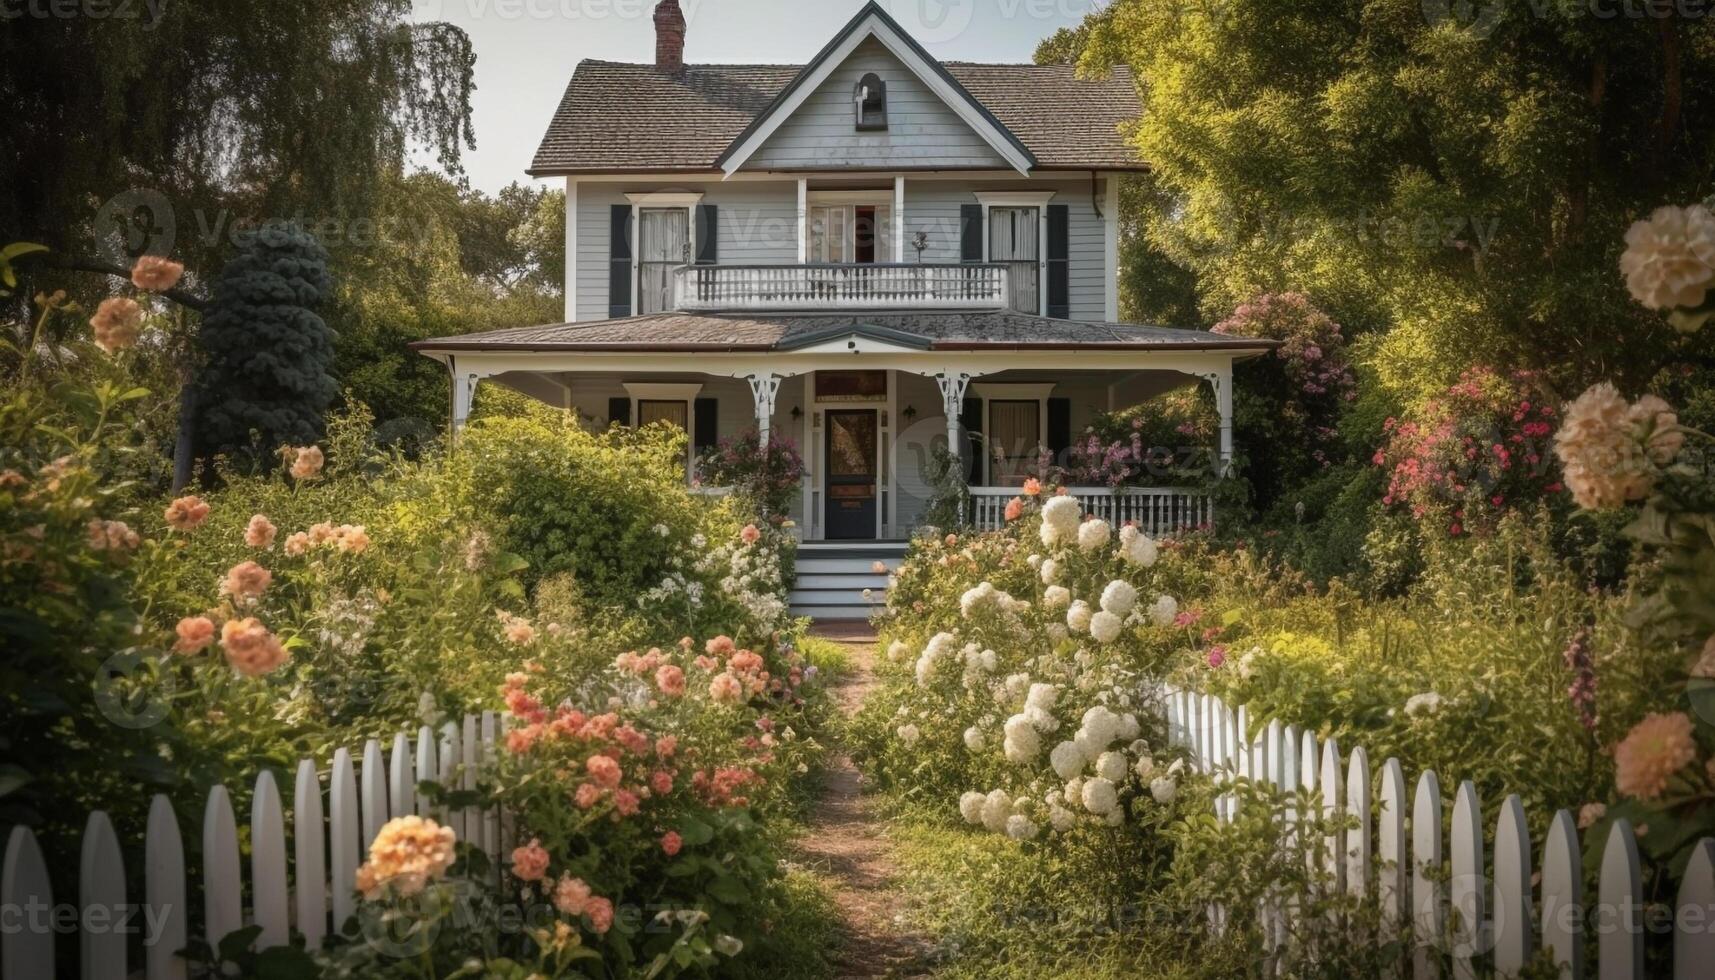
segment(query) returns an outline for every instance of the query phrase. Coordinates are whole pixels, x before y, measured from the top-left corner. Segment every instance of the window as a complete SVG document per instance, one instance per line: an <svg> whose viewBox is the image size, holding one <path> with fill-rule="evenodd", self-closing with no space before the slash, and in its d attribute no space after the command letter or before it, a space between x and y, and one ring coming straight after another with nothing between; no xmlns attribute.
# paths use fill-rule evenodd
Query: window
<svg viewBox="0 0 1715 980"><path fill-rule="evenodd" d="M1009 308L1022 313L1040 314L1039 261L1040 209L1035 207L993 207L989 213L989 261L1008 266Z"/></svg>
<svg viewBox="0 0 1715 980"><path fill-rule="evenodd" d="M853 400L879 401L887 399L887 372L883 370L836 370L814 372L816 400Z"/></svg>
<svg viewBox="0 0 1715 980"><path fill-rule="evenodd" d="M1036 475L1039 448L1042 442L1040 409L1042 404L1036 400L990 400L989 404L988 441L991 458L990 484L998 486L1020 486L1027 477Z"/></svg>
<svg viewBox="0 0 1715 980"><path fill-rule="evenodd" d="M638 314L662 313L673 308L673 270L690 262L689 211L684 208L645 208L639 211L640 222Z"/></svg>
<svg viewBox="0 0 1715 980"><path fill-rule="evenodd" d="M878 259L878 244L884 242L890 207L865 204L814 204L810 207L811 233L807 260L812 263L842 264L847 263L875 263Z"/></svg>
<svg viewBox="0 0 1715 980"><path fill-rule="evenodd" d="M854 91L854 103L856 115L855 125L858 131L885 131L888 127L886 85L875 73L867 73L859 82Z"/></svg>
<svg viewBox="0 0 1715 980"><path fill-rule="evenodd" d="M688 422L687 403L679 400L639 400L639 421L642 426L657 422L668 422L688 432Z"/></svg>

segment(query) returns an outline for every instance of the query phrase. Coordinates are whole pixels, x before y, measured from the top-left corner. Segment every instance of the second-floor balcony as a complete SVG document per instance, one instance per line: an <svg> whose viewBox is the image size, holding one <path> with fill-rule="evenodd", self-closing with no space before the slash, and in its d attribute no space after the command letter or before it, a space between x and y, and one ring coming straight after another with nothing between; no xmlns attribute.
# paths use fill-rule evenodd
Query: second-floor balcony
<svg viewBox="0 0 1715 980"><path fill-rule="evenodd" d="M674 309L687 312L767 312L835 310L993 310L1007 308L1012 302L1008 267L1003 264L794 264L790 265L688 265L673 270L671 304Z"/></svg>

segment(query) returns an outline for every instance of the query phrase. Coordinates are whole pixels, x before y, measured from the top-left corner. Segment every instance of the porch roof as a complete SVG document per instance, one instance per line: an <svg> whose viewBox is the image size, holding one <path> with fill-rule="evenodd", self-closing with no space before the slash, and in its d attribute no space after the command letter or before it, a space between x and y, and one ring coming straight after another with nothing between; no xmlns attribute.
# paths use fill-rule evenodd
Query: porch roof
<svg viewBox="0 0 1715 980"><path fill-rule="evenodd" d="M792 352L852 334L907 350L1070 351L1216 351L1252 357L1280 346L1277 341L1150 325L1057 319L1010 312L983 311L963 313L913 313L899 314L833 313L766 315L664 313L579 323L559 323L437 338L411 343L410 348L426 354L441 352L614 351L632 352Z"/></svg>

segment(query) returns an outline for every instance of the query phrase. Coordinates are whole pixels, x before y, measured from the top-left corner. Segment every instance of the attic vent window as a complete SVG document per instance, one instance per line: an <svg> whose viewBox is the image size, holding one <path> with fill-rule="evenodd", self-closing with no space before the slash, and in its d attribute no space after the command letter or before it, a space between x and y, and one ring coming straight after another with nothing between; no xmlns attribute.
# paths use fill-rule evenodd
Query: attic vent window
<svg viewBox="0 0 1715 980"><path fill-rule="evenodd" d="M888 129L886 83L873 73L867 73L859 82L854 93L854 102L856 110L856 130L861 131L883 131Z"/></svg>

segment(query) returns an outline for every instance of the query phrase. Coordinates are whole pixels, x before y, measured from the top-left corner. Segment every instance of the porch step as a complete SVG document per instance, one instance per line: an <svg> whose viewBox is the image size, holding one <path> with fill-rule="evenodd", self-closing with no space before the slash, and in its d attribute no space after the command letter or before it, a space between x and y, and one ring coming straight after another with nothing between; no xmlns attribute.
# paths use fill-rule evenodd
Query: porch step
<svg viewBox="0 0 1715 980"><path fill-rule="evenodd" d="M796 560L797 579L789 597L790 614L820 621L845 620L867 620L872 612L884 605L889 575L876 572L877 562L890 573L898 568L905 550L904 543L875 543L845 544L814 542L800 546ZM871 593L867 600L864 595L866 589Z"/></svg>

